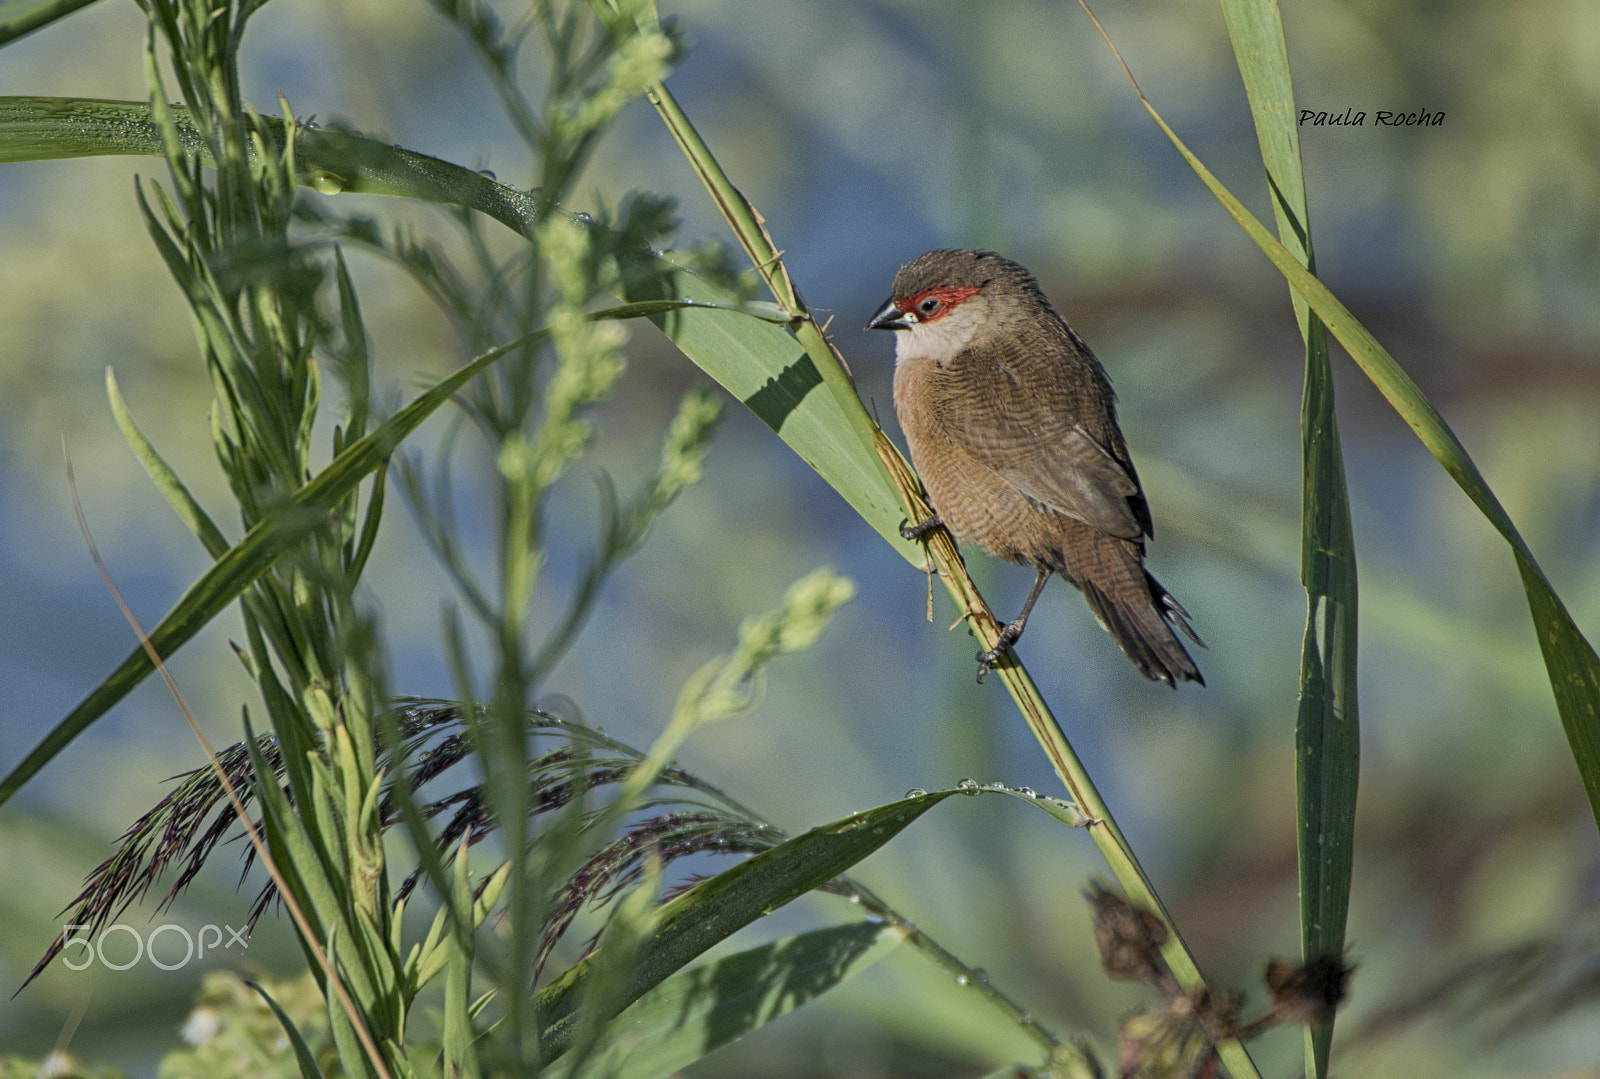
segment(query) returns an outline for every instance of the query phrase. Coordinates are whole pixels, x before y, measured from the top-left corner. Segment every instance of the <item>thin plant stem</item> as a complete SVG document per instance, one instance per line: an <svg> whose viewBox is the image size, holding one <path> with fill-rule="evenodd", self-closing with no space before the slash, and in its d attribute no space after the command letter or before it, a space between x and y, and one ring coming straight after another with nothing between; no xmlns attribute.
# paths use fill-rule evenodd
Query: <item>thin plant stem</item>
<svg viewBox="0 0 1600 1079"><path fill-rule="evenodd" d="M646 93L778 302L796 317L795 333L850 420L867 441L901 495L910 520L924 520L932 513L908 464L862 406L841 360L815 320L806 312L758 213L735 187L669 91L659 83ZM1162 953L1182 989L1194 995L1209 989L1179 931L1061 727L1016 654L1009 650L995 668L1064 785L1088 820L1087 828L1112 872L1135 905L1155 912L1168 931ZM1000 627L968 574L953 541L942 528L929 535L927 547L952 598L987 649L998 645ZM1218 1039L1217 1050L1235 1079L1259 1079L1259 1074L1243 1045L1235 1038Z"/></svg>

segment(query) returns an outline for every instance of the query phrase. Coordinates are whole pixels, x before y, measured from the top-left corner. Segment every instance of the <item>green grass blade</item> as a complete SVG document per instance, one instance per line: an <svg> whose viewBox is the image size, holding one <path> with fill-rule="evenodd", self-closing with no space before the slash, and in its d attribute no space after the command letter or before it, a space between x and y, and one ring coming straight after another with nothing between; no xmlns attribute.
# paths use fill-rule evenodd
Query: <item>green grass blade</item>
<svg viewBox="0 0 1600 1079"><path fill-rule="evenodd" d="M7 0L0 12L0 46L6 45L96 2L96 0Z"/></svg>
<svg viewBox="0 0 1600 1079"><path fill-rule="evenodd" d="M1309 604L1300 665L1300 695L1296 732L1297 836L1301 907L1302 954L1306 958L1343 953L1351 885L1360 747L1357 687L1357 574L1350 515L1325 337L1321 322L1313 314L1302 409L1303 503L1301 567ZM1307 1074L1314 1077L1326 1075L1333 1026L1330 1022L1307 1029Z"/></svg>
<svg viewBox="0 0 1600 1079"><path fill-rule="evenodd" d="M466 1076L480 1074L471 1019L471 980L474 945L470 928L455 935L455 946L446 949L442 1053L447 1071ZM464 838L458 846L454 877L454 908L459 911L471 911L474 905L467 844ZM446 912L441 908L441 919Z"/></svg>
<svg viewBox="0 0 1600 1079"><path fill-rule="evenodd" d="M183 522L195 534L212 558L221 557L228 549L227 540L175 473L138 428L131 416L117 386L113 370L108 367L106 373L107 393L115 420L151 480Z"/></svg>
<svg viewBox="0 0 1600 1079"><path fill-rule="evenodd" d="M879 848L934 805L959 792L947 790L896 801L811 830L722 873L664 904L652 932L640 943L631 973L633 982L620 997L623 1007L642 996L702 953L746 925L841 874ZM540 1019L543 1056L550 1060L566 1050L576 1027L591 961L584 960L538 994L536 1011Z"/></svg>
<svg viewBox="0 0 1600 1079"><path fill-rule="evenodd" d="M1563 725L1596 821L1600 826L1600 658L1577 628L1515 526L1452 430L1400 365L1330 291L1294 257L1199 161L1140 92L1140 101L1190 167L1324 323L1357 364L1512 549L1528 596L1531 615Z"/></svg>
<svg viewBox="0 0 1600 1079"><path fill-rule="evenodd" d="M752 1032L817 997L892 953L907 937L906 927L889 923L864 921L799 934L677 973L641 997L609 1025L601 1040L606 1047L580 1074L604 1075L612 1079L648 1079L677 1071L730 1042ZM541 1073L552 1079L573 1079L562 1058Z"/></svg>
<svg viewBox="0 0 1600 1079"><path fill-rule="evenodd" d="M1290 291L1306 347L1306 372L1301 414L1303 477L1301 572L1308 600L1300 670L1296 742L1297 833L1303 958L1343 954L1350 895L1359 766L1359 724L1357 670L1357 570L1325 327L1298 292ZM1286 46L1275 0L1222 0L1222 9L1250 105L1273 200L1280 242L1313 274L1315 266ZM1319 1078L1327 1073L1333 1026L1331 1020L1306 1029L1306 1074Z"/></svg>

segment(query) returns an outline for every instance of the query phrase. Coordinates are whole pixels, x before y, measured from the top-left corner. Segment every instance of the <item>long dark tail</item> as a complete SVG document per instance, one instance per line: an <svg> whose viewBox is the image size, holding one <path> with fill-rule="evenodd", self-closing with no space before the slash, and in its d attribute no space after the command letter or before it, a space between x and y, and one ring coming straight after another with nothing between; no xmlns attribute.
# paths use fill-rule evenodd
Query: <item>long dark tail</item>
<svg viewBox="0 0 1600 1079"><path fill-rule="evenodd" d="M1175 631L1175 627L1197 645L1205 646L1190 624L1187 612L1161 584L1145 570L1139 544L1100 535L1081 565L1069 567L1065 575L1080 588L1100 623L1146 677L1175 687L1178 681L1191 681L1204 685L1203 677Z"/></svg>

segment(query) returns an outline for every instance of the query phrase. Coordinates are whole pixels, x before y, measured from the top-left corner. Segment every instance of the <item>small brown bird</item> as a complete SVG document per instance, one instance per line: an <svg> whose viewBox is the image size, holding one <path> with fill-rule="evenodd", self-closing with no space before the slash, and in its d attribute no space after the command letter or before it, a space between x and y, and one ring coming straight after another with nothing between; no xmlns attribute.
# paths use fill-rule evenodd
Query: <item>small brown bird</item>
<svg viewBox="0 0 1600 1079"><path fill-rule="evenodd" d="M1033 606L1051 574L1059 573L1082 592L1099 621L1146 677L1173 685L1184 679L1204 684L1199 670L1174 632L1174 625L1199 645L1185 610L1143 567L1144 540L1154 534L1150 513L1117 421L1112 388L1097 358L1049 304L1027 269L991 251L934 250L901 267L893 280L893 293L866 328L898 331L893 401L915 465L930 497L936 516L901 529L911 539L943 524L958 542L973 541L1000 558L1037 567L1037 578L1019 616L1004 628L997 648L979 654L979 680L1021 635Z"/></svg>

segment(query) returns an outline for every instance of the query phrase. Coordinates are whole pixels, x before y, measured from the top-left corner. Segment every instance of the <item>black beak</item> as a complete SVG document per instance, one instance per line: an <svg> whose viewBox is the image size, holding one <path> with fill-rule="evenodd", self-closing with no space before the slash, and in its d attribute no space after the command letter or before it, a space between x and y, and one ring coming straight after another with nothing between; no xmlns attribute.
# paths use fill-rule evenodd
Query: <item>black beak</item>
<svg viewBox="0 0 1600 1079"><path fill-rule="evenodd" d="M866 329L901 330L910 329L914 321L897 307L893 298L885 302L868 324Z"/></svg>

